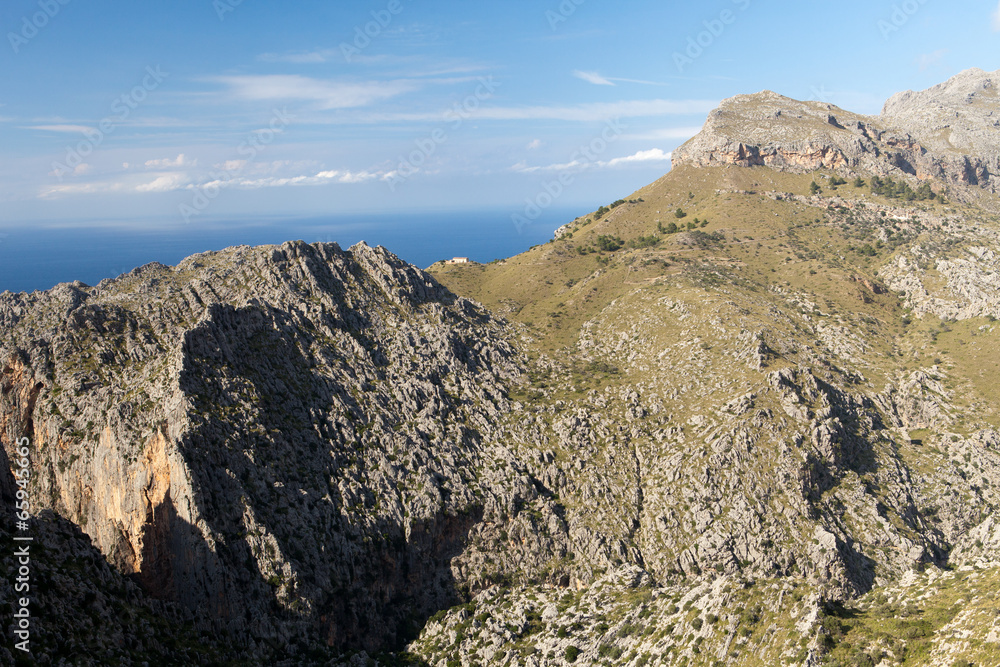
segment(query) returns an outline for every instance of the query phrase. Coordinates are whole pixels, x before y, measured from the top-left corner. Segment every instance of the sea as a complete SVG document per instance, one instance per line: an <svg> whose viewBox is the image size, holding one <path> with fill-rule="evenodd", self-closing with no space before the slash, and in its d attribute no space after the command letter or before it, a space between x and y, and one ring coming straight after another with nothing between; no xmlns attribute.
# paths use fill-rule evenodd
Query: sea
<svg viewBox="0 0 1000 667"><path fill-rule="evenodd" d="M380 245L422 269L437 261L459 256L483 263L516 255L551 239L556 228L593 209L585 205L577 208L549 208L529 224L515 225L510 208L460 211L431 211L296 218L264 217L203 221L180 227L154 220L109 223L94 221L72 223L0 226L0 292L46 290L59 283L77 280L92 286L106 278L114 277L151 262L173 265L192 254L239 245L279 244L286 241L335 242L345 249L362 240L372 246Z"/></svg>

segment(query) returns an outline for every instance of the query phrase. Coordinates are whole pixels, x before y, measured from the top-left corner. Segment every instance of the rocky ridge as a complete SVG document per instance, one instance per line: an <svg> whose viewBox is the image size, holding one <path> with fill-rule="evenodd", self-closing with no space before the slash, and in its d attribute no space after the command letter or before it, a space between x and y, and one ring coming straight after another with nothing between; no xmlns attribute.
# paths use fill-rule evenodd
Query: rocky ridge
<svg viewBox="0 0 1000 667"><path fill-rule="evenodd" d="M957 191L973 185L997 193L1000 164L996 136L1000 115L997 105L997 85L1000 73L971 69L928 91L899 93L887 102L880 117L862 116L823 102L800 102L769 91L727 99L709 116L701 133L673 152L673 164L763 166L781 170L808 171L823 168L837 170L846 174L868 174L935 183L940 188L954 186Z"/></svg>
<svg viewBox="0 0 1000 667"><path fill-rule="evenodd" d="M504 338L504 326L473 303L450 294L429 277L380 249L289 243L281 247L243 248L191 257L176 268L152 265L94 287L74 283L46 292L0 296L0 322L3 329L2 436L6 448L21 437L31 438L35 504L82 526L108 561L155 596L189 610L203 610L212 627L248 644L252 655L294 655L312 645L378 650L398 645L415 620L455 601L464 582L450 564L475 524L517 514L516 507L538 495L495 433L499 414L508 411L504 385L521 375L518 358Z"/></svg>

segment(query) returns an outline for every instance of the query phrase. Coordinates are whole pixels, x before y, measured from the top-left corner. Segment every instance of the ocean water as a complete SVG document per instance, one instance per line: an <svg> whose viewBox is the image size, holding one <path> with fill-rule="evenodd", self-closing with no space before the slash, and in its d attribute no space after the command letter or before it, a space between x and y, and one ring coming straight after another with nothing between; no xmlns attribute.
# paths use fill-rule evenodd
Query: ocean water
<svg viewBox="0 0 1000 667"><path fill-rule="evenodd" d="M166 228L154 220L127 225L17 226L0 228L0 291L27 291L48 289L59 283L79 280L91 286L153 261L171 265L192 254L237 245L275 244L290 240L336 242L345 248L362 240L373 246L381 244L403 259L420 267L455 256L467 256L480 263L511 256L551 239L554 229L591 209L585 207L572 209L548 209L540 218L519 229L511 222L511 209L344 216L285 220L270 218L213 221L205 224Z"/></svg>

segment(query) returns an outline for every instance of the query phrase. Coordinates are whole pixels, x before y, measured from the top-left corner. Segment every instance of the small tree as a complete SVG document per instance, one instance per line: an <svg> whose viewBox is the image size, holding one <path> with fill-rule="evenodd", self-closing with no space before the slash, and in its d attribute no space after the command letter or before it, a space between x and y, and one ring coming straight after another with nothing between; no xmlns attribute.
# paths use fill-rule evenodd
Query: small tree
<svg viewBox="0 0 1000 667"><path fill-rule="evenodd" d="M867 243L857 250L858 254L865 256L872 257L877 256L877 251L871 244Z"/></svg>
<svg viewBox="0 0 1000 667"><path fill-rule="evenodd" d="M599 249L603 251L612 252L616 251L622 247L625 243L619 237L611 235L599 235L596 240Z"/></svg>
<svg viewBox="0 0 1000 667"><path fill-rule="evenodd" d="M815 180L810 183L809 189L811 195L816 195L822 190Z"/></svg>
<svg viewBox="0 0 1000 667"><path fill-rule="evenodd" d="M687 216L687 214L682 208L678 207L675 212L674 214L677 219L681 219Z"/></svg>
<svg viewBox="0 0 1000 667"><path fill-rule="evenodd" d="M864 187L865 183L864 179L863 179L859 176L854 179L853 184L854 187L859 188Z"/></svg>

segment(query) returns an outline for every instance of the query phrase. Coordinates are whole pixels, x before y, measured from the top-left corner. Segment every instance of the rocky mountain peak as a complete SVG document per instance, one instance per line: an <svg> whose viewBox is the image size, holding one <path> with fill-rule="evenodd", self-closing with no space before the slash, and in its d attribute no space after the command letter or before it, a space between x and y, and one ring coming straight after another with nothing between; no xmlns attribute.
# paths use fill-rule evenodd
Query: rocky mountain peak
<svg viewBox="0 0 1000 667"><path fill-rule="evenodd" d="M993 159L994 163L1000 154L1000 101L997 86L1000 81L1000 71L988 72L975 68L962 72L943 83L920 92L908 91L897 93L886 102L880 117L881 122L887 126L901 128L916 137L931 151L944 154L952 153Z"/></svg>
<svg viewBox="0 0 1000 667"><path fill-rule="evenodd" d="M819 169L834 169L848 174L888 176L914 182L938 181L942 188L957 186L957 197L963 198L962 189L971 186L997 191L1000 166L1000 99L997 95L998 74L972 68L939 85L920 92L908 91L892 96L879 117L856 114L826 103L797 101L769 91L729 98L710 114L701 132L674 152L674 164L701 166L765 166L784 171L804 172Z"/></svg>
<svg viewBox="0 0 1000 667"><path fill-rule="evenodd" d="M961 72L948 80L925 90L917 92L910 90L895 94L885 103L882 113L883 117L903 116L916 110L920 107L930 106L949 107L956 109L975 104L985 98L995 98L997 94L997 83L1000 78L1000 70L987 72L979 68L971 68Z"/></svg>

